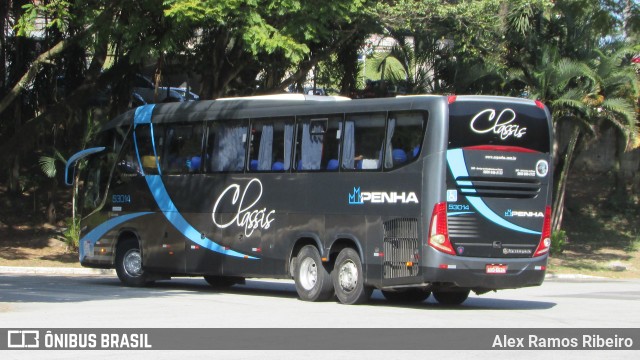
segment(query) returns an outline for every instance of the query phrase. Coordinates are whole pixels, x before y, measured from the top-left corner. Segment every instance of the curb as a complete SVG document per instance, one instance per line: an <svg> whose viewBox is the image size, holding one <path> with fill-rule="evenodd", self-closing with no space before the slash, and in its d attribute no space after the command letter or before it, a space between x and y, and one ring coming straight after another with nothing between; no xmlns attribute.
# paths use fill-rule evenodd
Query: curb
<svg viewBox="0 0 640 360"><path fill-rule="evenodd" d="M545 276L545 280L550 280L555 279L559 280L576 279L611 279L609 278L596 276L579 274L546 274Z"/></svg>
<svg viewBox="0 0 640 360"><path fill-rule="evenodd" d="M52 267L20 267L0 266L0 274L22 274L31 275L35 274L40 275L115 275L115 271L111 269L76 268Z"/></svg>

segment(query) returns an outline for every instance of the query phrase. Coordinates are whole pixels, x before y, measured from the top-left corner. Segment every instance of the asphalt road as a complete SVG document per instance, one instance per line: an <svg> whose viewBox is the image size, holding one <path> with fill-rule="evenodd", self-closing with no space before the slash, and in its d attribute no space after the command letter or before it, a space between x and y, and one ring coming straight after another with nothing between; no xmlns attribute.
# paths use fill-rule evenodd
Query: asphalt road
<svg viewBox="0 0 640 360"><path fill-rule="evenodd" d="M640 328L640 280L617 281L596 279L564 280L548 280L540 287L501 291L477 296L473 294L461 307L447 307L439 305L431 298L424 303L407 306L389 304L377 290L368 305L348 306L333 302L310 303L298 300L293 282L270 280L248 280L247 284L220 291L211 288L201 278L189 278L160 282L149 288L126 288L113 276L57 276L0 274L0 328L299 328L608 328ZM325 358L330 354L337 359L421 357L460 358L461 353L443 352L335 352L304 352L237 351L233 352L214 352L216 359ZM579 359L592 358L638 358L638 351L606 352L564 351L544 351L545 358ZM97 353L74 351L38 352L10 351L0 357L7 358L62 358L93 356ZM513 351L475 351L473 358L514 359ZM134 353L141 358L175 358L177 351ZM129 352L120 351L112 353L101 351L97 358L120 358ZM515 353L517 358L540 358L540 352ZM199 356L200 351L188 354Z"/></svg>

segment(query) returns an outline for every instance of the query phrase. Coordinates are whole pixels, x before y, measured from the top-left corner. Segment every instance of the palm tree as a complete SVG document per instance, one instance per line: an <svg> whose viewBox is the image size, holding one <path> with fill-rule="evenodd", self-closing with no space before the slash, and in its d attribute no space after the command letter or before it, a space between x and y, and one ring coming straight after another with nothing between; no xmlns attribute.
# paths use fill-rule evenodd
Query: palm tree
<svg viewBox="0 0 640 360"><path fill-rule="evenodd" d="M594 121L600 128L613 126L616 130L616 150L613 169L614 179L614 192L611 198L614 203L621 202L628 198L624 178L622 174L621 162L624 153L632 149L638 136L636 104L640 93L640 88L635 70L630 64L634 53L629 47L623 47L617 50L613 44L613 49L608 52L601 50L595 50L592 65L598 77L598 83L597 92L588 95L587 100L594 109Z"/></svg>
<svg viewBox="0 0 640 360"><path fill-rule="evenodd" d="M394 37L397 42L392 48L388 54L381 59L377 71L381 73L381 80L389 79L391 82L404 85L407 94L419 94L429 93L434 91L433 76L433 71L435 63L433 57L434 53L433 49L426 51L420 48L425 43L417 44L408 37L396 34ZM388 65L390 59L396 59L400 65L400 69L396 68L394 72Z"/></svg>
<svg viewBox="0 0 640 360"><path fill-rule="evenodd" d="M554 199L552 219L552 226L554 230L559 230L562 219L568 173L571 165L579 138L585 133L594 133L590 121L590 109L585 100L585 94L590 93L593 85L597 83L596 75L586 63L560 57L556 47L550 46L544 46L541 52L540 61L534 65L524 65L520 68L511 70L509 80L511 87L533 99L540 100L549 107L554 123L555 133L561 135L555 137L554 150L556 148L554 182ZM558 141L562 139L567 139L565 144Z"/></svg>
<svg viewBox="0 0 640 360"><path fill-rule="evenodd" d="M567 179L572 162L576 155L577 145L580 139L586 137L596 137L603 126L613 126L618 129L624 146L619 155L628 148L637 135L636 118L634 103L638 96L638 85L633 72L621 65L621 51L608 55L601 51L597 51L590 62L561 58L557 49L552 46L545 46L542 50L541 61L535 66L525 66L512 72L513 76L512 82L521 82L521 86L514 86L524 90L528 97L540 100L548 106L553 117L555 133L556 165L554 177L554 199L552 221L553 230L559 230L562 222ZM619 167L620 159L617 155L616 161Z"/></svg>

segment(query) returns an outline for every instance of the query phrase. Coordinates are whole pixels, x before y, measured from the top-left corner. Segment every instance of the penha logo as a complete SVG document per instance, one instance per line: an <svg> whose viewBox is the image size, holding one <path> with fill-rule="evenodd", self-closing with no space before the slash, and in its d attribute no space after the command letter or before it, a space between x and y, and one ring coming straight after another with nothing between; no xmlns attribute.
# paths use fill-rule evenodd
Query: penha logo
<svg viewBox="0 0 640 360"><path fill-rule="evenodd" d="M362 205L366 202L378 204L388 203L393 204L400 203L404 204L413 203L418 204L419 202L417 196L414 192L364 192L361 191L360 187L354 187L353 193L348 194L349 205Z"/></svg>
<svg viewBox="0 0 640 360"><path fill-rule="evenodd" d="M349 204L352 205L357 205L364 204L362 197L359 186L358 188L354 187L353 192L353 194L349 194Z"/></svg>
<svg viewBox="0 0 640 360"><path fill-rule="evenodd" d="M537 211L521 211L509 209L505 212L504 216L507 217L520 217L531 218L535 217L536 218L540 218L544 217L544 213Z"/></svg>
<svg viewBox="0 0 640 360"><path fill-rule="evenodd" d="M526 134L527 128L523 127L513 123L516 118L516 114L514 110L507 108L499 113L496 118L496 109L486 109L480 112L473 117L470 123L471 130L478 134L483 134L491 132L499 135L501 140L505 140L510 137L520 138ZM485 125L475 123L487 123Z"/></svg>
<svg viewBox="0 0 640 360"><path fill-rule="evenodd" d="M244 227L246 236L250 237L257 228L269 229L271 224L275 220L273 217L275 210L267 210L267 208L257 209L252 209L261 199L263 187L259 179L253 178L246 186L243 191L239 184L233 184L227 187L221 194L216 201L212 211L212 215L213 223L220 228L227 228L235 223L239 227ZM229 206L235 210L235 215L231 221L223 224L217 223L215 215L218 213L221 206ZM253 194L253 199L249 194Z"/></svg>

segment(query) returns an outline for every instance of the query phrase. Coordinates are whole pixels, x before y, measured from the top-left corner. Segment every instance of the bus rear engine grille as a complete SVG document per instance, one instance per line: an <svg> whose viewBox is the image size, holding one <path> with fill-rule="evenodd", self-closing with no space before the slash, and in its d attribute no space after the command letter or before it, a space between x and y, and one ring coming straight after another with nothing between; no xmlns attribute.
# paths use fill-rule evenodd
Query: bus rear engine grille
<svg viewBox="0 0 640 360"><path fill-rule="evenodd" d="M400 218L384 222L384 278L388 279L417 276L419 267L419 256L418 219L414 218Z"/></svg>
<svg viewBox="0 0 640 360"><path fill-rule="evenodd" d="M473 177L458 177L456 180L458 190L463 194L469 196L507 198L534 198L540 193L541 187L540 181L533 179L505 178Z"/></svg>
<svg viewBox="0 0 640 360"><path fill-rule="evenodd" d="M474 216L466 216L451 216L447 218L449 234L450 238L454 239L463 238L476 238L480 237L478 229L478 219Z"/></svg>

